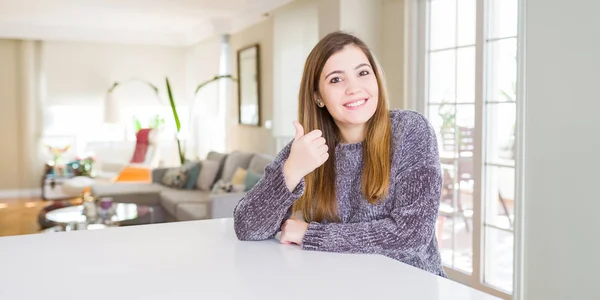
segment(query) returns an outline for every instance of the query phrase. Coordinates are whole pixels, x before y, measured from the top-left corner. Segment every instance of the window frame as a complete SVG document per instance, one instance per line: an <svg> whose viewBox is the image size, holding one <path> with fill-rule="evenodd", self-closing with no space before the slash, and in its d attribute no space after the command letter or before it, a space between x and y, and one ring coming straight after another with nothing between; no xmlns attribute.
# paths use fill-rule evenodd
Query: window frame
<svg viewBox="0 0 600 300"><path fill-rule="evenodd" d="M484 256L485 247L484 206L483 208L485 179L485 133L484 115L486 111L485 87L487 78L486 52L488 40L485 36L488 29L486 25L488 0L476 0L476 29L475 114L475 137L476 148L474 154L474 169L475 183L473 193L473 272L469 274L444 266L449 278L495 296L505 299L523 299L523 266L524 252L523 234L525 226L523 218L524 204L524 164L523 159L525 146L524 142L525 90L525 26L524 21L526 0L518 0L517 22L517 59L516 104L515 157L514 218L513 233L514 237L513 252L513 291L511 295L484 282ZM406 51L405 88L406 109L416 110L428 117L428 59L429 23L429 0L410 0L405 3L405 16L406 20L405 37Z"/></svg>

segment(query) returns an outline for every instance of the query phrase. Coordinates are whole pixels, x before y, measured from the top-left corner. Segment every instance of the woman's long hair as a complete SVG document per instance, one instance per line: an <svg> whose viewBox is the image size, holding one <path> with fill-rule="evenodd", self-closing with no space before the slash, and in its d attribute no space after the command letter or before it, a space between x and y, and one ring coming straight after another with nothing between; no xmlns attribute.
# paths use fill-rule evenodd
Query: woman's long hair
<svg viewBox="0 0 600 300"><path fill-rule="evenodd" d="M363 153L364 167L362 177L362 191L365 198L373 205L387 196L390 183L391 155L391 124L384 79L380 68L366 44L355 36L342 32L334 32L321 39L308 56L305 65L299 93L299 104L298 119L306 133L316 129L321 130L328 146L329 158L324 164L305 176L305 193L293 204L293 212L300 211L307 222L318 221L339 222L336 194L336 166L335 149L340 140L340 132L327 109L318 107L314 99L315 93L319 94L319 80L324 66L328 58L348 45L354 45L360 48L366 55L372 67L377 80L378 88L378 103L375 113L366 125L363 146Z"/></svg>

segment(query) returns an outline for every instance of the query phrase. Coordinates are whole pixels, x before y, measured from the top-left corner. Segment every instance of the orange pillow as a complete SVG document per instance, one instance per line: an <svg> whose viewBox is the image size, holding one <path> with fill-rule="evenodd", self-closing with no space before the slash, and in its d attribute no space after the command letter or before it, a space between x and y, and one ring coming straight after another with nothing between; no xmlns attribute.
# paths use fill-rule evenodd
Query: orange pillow
<svg viewBox="0 0 600 300"><path fill-rule="evenodd" d="M144 182L151 183L151 170L148 168L141 168L137 167L127 166L120 173L115 181L118 182Z"/></svg>

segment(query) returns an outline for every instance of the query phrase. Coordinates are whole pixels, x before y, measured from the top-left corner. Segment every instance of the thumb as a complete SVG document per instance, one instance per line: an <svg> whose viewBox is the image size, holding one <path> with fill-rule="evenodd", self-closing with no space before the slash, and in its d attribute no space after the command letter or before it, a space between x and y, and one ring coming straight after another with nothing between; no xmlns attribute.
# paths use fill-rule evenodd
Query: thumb
<svg viewBox="0 0 600 300"><path fill-rule="evenodd" d="M296 130L295 138L293 139L297 140L303 136L304 136L304 131L303 127L299 122L295 121L293 123Z"/></svg>

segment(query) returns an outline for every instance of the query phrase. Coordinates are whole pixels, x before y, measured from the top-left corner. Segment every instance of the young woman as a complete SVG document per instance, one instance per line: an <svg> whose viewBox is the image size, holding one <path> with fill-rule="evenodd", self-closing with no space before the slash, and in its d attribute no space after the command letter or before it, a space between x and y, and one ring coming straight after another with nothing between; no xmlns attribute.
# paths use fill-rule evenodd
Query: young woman
<svg viewBox="0 0 600 300"><path fill-rule="evenodd" d="M368 47L357 37L340 31L325 36L315 47L307 58L299 94L299 122L294 122L296 132L294 140L284 148L266 168L264 177L240 201L234 211L235 232L240 240L265 240L273 237L281 230L281 243L300 245L303 249L336 252L381 254L446 278L442 265L435 233L442 183L436 136L427 120L416 112L388 109L383 75Z"/></svg>

